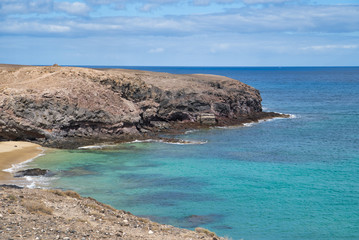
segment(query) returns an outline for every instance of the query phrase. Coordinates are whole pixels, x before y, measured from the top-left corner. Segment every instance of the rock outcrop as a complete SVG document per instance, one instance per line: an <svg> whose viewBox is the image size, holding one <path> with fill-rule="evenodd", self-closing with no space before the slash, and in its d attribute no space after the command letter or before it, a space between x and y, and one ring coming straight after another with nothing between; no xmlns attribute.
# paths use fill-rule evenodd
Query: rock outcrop
<svg viewBox="0 0 359 240"><path fill-rule="evenodd" d="M146 218L137 217L128 212L121 210L117 210L110 206L99 202L94 199L82 197L77 193L72 191L51 190L37 189L17 189L11 186L7 186L1 185L0 190L0 239L99 239L122 240L182 240L186 240L190 239L197 240L225 240L226 238L219 237L214 233L206 229L198 227L193 231L177 228L170 225L166 225L153 222Z"/></svg>
<svg viewBox="0 0 359 240"><path fill-rule="evenodd" d="M15 174L14 172L14 177L18 177L33 176L44 176L48 177L50 176L54 176L55 174L49 170L45 169L35 168L31 168L33 169L29 169L18 171Z"/></svg>
<svg viewBox="0 0 359 240"><path fill-rule="evenodd" d="M157 132L179 129L186 126L199 127L201 123L218 125L233 124L261 118L272 117L273 113L263 113L259 91L239 81L225 77L210 75L179 75L131 70L111 69L104 69L100 70L70 67L0 66L0 139L7 140L25 140L37 142L47 146L62 147L73 147L90 142L126 140L137 138L143 138Z"/></svg>

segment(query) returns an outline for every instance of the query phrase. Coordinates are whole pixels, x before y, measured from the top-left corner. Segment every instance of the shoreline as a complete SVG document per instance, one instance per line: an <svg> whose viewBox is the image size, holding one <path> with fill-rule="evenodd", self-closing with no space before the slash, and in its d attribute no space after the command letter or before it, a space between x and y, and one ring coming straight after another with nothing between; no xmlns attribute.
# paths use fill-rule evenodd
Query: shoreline
<svg viewBox="0 0 359 240"><path fill-rule="evenodd" d="M214 233L204 228L198 227L194 230L174 227L170 225L156 223L146 218L139 217L123 210L117 209L97 201L90 197L82 197L77 193L71 190L65 191L57 189L30 188L19 184L23 178L14 178L10 172L4 171L19 164L25 163L39 156L44 150L40 145L33 143L18 141L7 141L5 142L0 142L0 199L4 204L5 208L0 208L0 218L4 225L9 227L7 231L0 231L0 238L18 238L19 236L32 239L38 236L47 238L56 239L60 236L64 239L69 237L77 239L92 239L92 237L99 239L151 239L155 240L166 239L171 239L226 240L227 238L219 237ZM15 221L21 224L22 228L12 227ZM68 205L74 206L71 209L74 214L68 214ZM52 227L50 231L42 229L49 225ZM22 219L17 218L20 214Z"/></svg>
<svg viewBox="0 0 359 240"><path fill-rule="evenodd" d="M199 142L183 141L180 139L175 139L170 136L173 135L180 135L185 134L189 131L194 131L204 129L208 130L218 128L246 127L249 124L261 123L268 120L292 118L290 114L267 112L263 112L254 118L253 116L239 121L226 122L226 124L204 125L182 122L174 123L172 126L173 128L162 131L153 135L138 138L134 137L129 137L128 139L121 141L122 140L107 141L104 139L92 139L88 145L86 140L84 141L74 142L68 139L71 146L59 146L54 149L82 149L91 148L94 146L102 146L98 148L112 144L116 145L125 143L142 142L150 141L159 142L163 142L171 144L204 144L204 142ZM0 184L8 184L15 185L25 178L14 178L11 171L6 171L17 165L22 164L39 156L44 152L44 146L42 146L38 143L22 141L0 141ZM167 135L166 137L157 137L161 133Z"/></svg>
<svg viewBox="0 0 359 240"><path fill-rule="evenodd" d="M16 165L23 163L39 156L43 151L42 146L37 144L28 142L20 141L4 141L0 143L0 184L10 183L9 182L21 180L21 178L14 178L11 173L5 170L9 169Z"/></svg>
<svg viewBox="0 0 359 240"><path fill-rule="evenodd" d="M0 201L3 206L0 210L0 218L3 231L0 231L0 238L4 239L112 239L133 240L131 239L148 240L146 239L159 240L165 239L172 240L184 239L182 240L228 240L228 238L219 237L215 233L201 227L197 227L194 231L169 225L156 223L146 218L138 217L126 211L116 209L106 204L101 203L90 197L83 197L73 191L63 191L56 189L39 189L17 188L10 186L4 186L0 185Z"/></svg>
<svg viewBox="0 0 359 240"><path fill-rule="evenodd" d="M245 115L240 118L230 119L224 117L216 119L219 121L214 124L202 124L197 122L187 121L166 122L168 127L146 132L139 135L135 134L133 135L129 134L122 136L115 136L106 138L96 137L69 137L56 141L51 142L34 140L34 142L48 148L63 149L77 149L84 146L88 146L106 144L116 144L114 145L136 141L148 141L146 140L162 141L162 140L171 142L177 140L170 137L174 135L182 135L189 131L198 130L207 130L215 128L245 127L248 124L253 124L276 119L288 119L292 118L292 114L286 114L274 112L260 112L249 115Z"/></svg>

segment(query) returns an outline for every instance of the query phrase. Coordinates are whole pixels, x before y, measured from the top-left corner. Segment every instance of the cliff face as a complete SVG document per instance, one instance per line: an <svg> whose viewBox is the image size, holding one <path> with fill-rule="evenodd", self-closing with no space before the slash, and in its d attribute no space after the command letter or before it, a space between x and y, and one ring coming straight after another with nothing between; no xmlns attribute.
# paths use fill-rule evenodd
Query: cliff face
<svg viewBox="0 0 359 240"><path fill-rule="evenodd" d="M178 75L130 70L111 69L102 70L68 67L46 67L22 66L18 67L0 66L0 139L13 140L31 140L54 146L73 139L92 140L96 141L122 139L139 137L176 126L188 124L200 124L201 116L208 116L213 119L213 124L222 124L229 121L237 121L262 112L260 95L258 90L236 80L224 77L211 75Z"/></svg>

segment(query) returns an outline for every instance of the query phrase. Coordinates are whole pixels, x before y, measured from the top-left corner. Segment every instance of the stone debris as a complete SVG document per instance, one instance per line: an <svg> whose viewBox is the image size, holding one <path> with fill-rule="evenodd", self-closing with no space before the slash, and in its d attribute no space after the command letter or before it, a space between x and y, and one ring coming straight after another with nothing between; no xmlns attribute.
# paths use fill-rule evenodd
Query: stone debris
<svg viewBox="0 0 359 240"><path fill-rule="evenodd" d="M84 198L72 191L49 190L37 189L19 189L3 187L0 186L0 239L50 239L75 240L79 239L83 240L98 239L131 239L178 240L182 239L205 240L224 240L208 230L202 229L197 229L193 231L178 228L168 225L164 225L153 222L148 219L135 216L128 212L121 210L117 210L108 205L99 202L91 198Z"/></svg>
<svg viewBox="0 0 359 240"><path fill-rule="evenodd" d="M201 114L197 117L197 121L201 122L200 123L200 124L209 125L215 125L216 123L216 118L214 114L204 113Z"/></svg>

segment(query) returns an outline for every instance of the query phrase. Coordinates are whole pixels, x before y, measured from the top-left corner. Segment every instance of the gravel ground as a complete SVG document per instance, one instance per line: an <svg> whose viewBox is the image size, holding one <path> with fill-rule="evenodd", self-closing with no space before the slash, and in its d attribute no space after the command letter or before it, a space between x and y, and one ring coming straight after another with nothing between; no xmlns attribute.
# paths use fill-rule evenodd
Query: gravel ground
<svg viewBox="0 0 359 240"><path fill-rule="evenodd" d="M76 239L86 240L91 239L166 239L170 240L179 239L193 239L224 240L208 230L202 228L198 228L194 231L178 228L153 222L148 219L135 216L128 212L121 210L117 210L108 205L99 202L91 198L85 198L73 191L69 191L34 189L18 189L0 186L0 239L61 239L65 240Z"/></svg>

